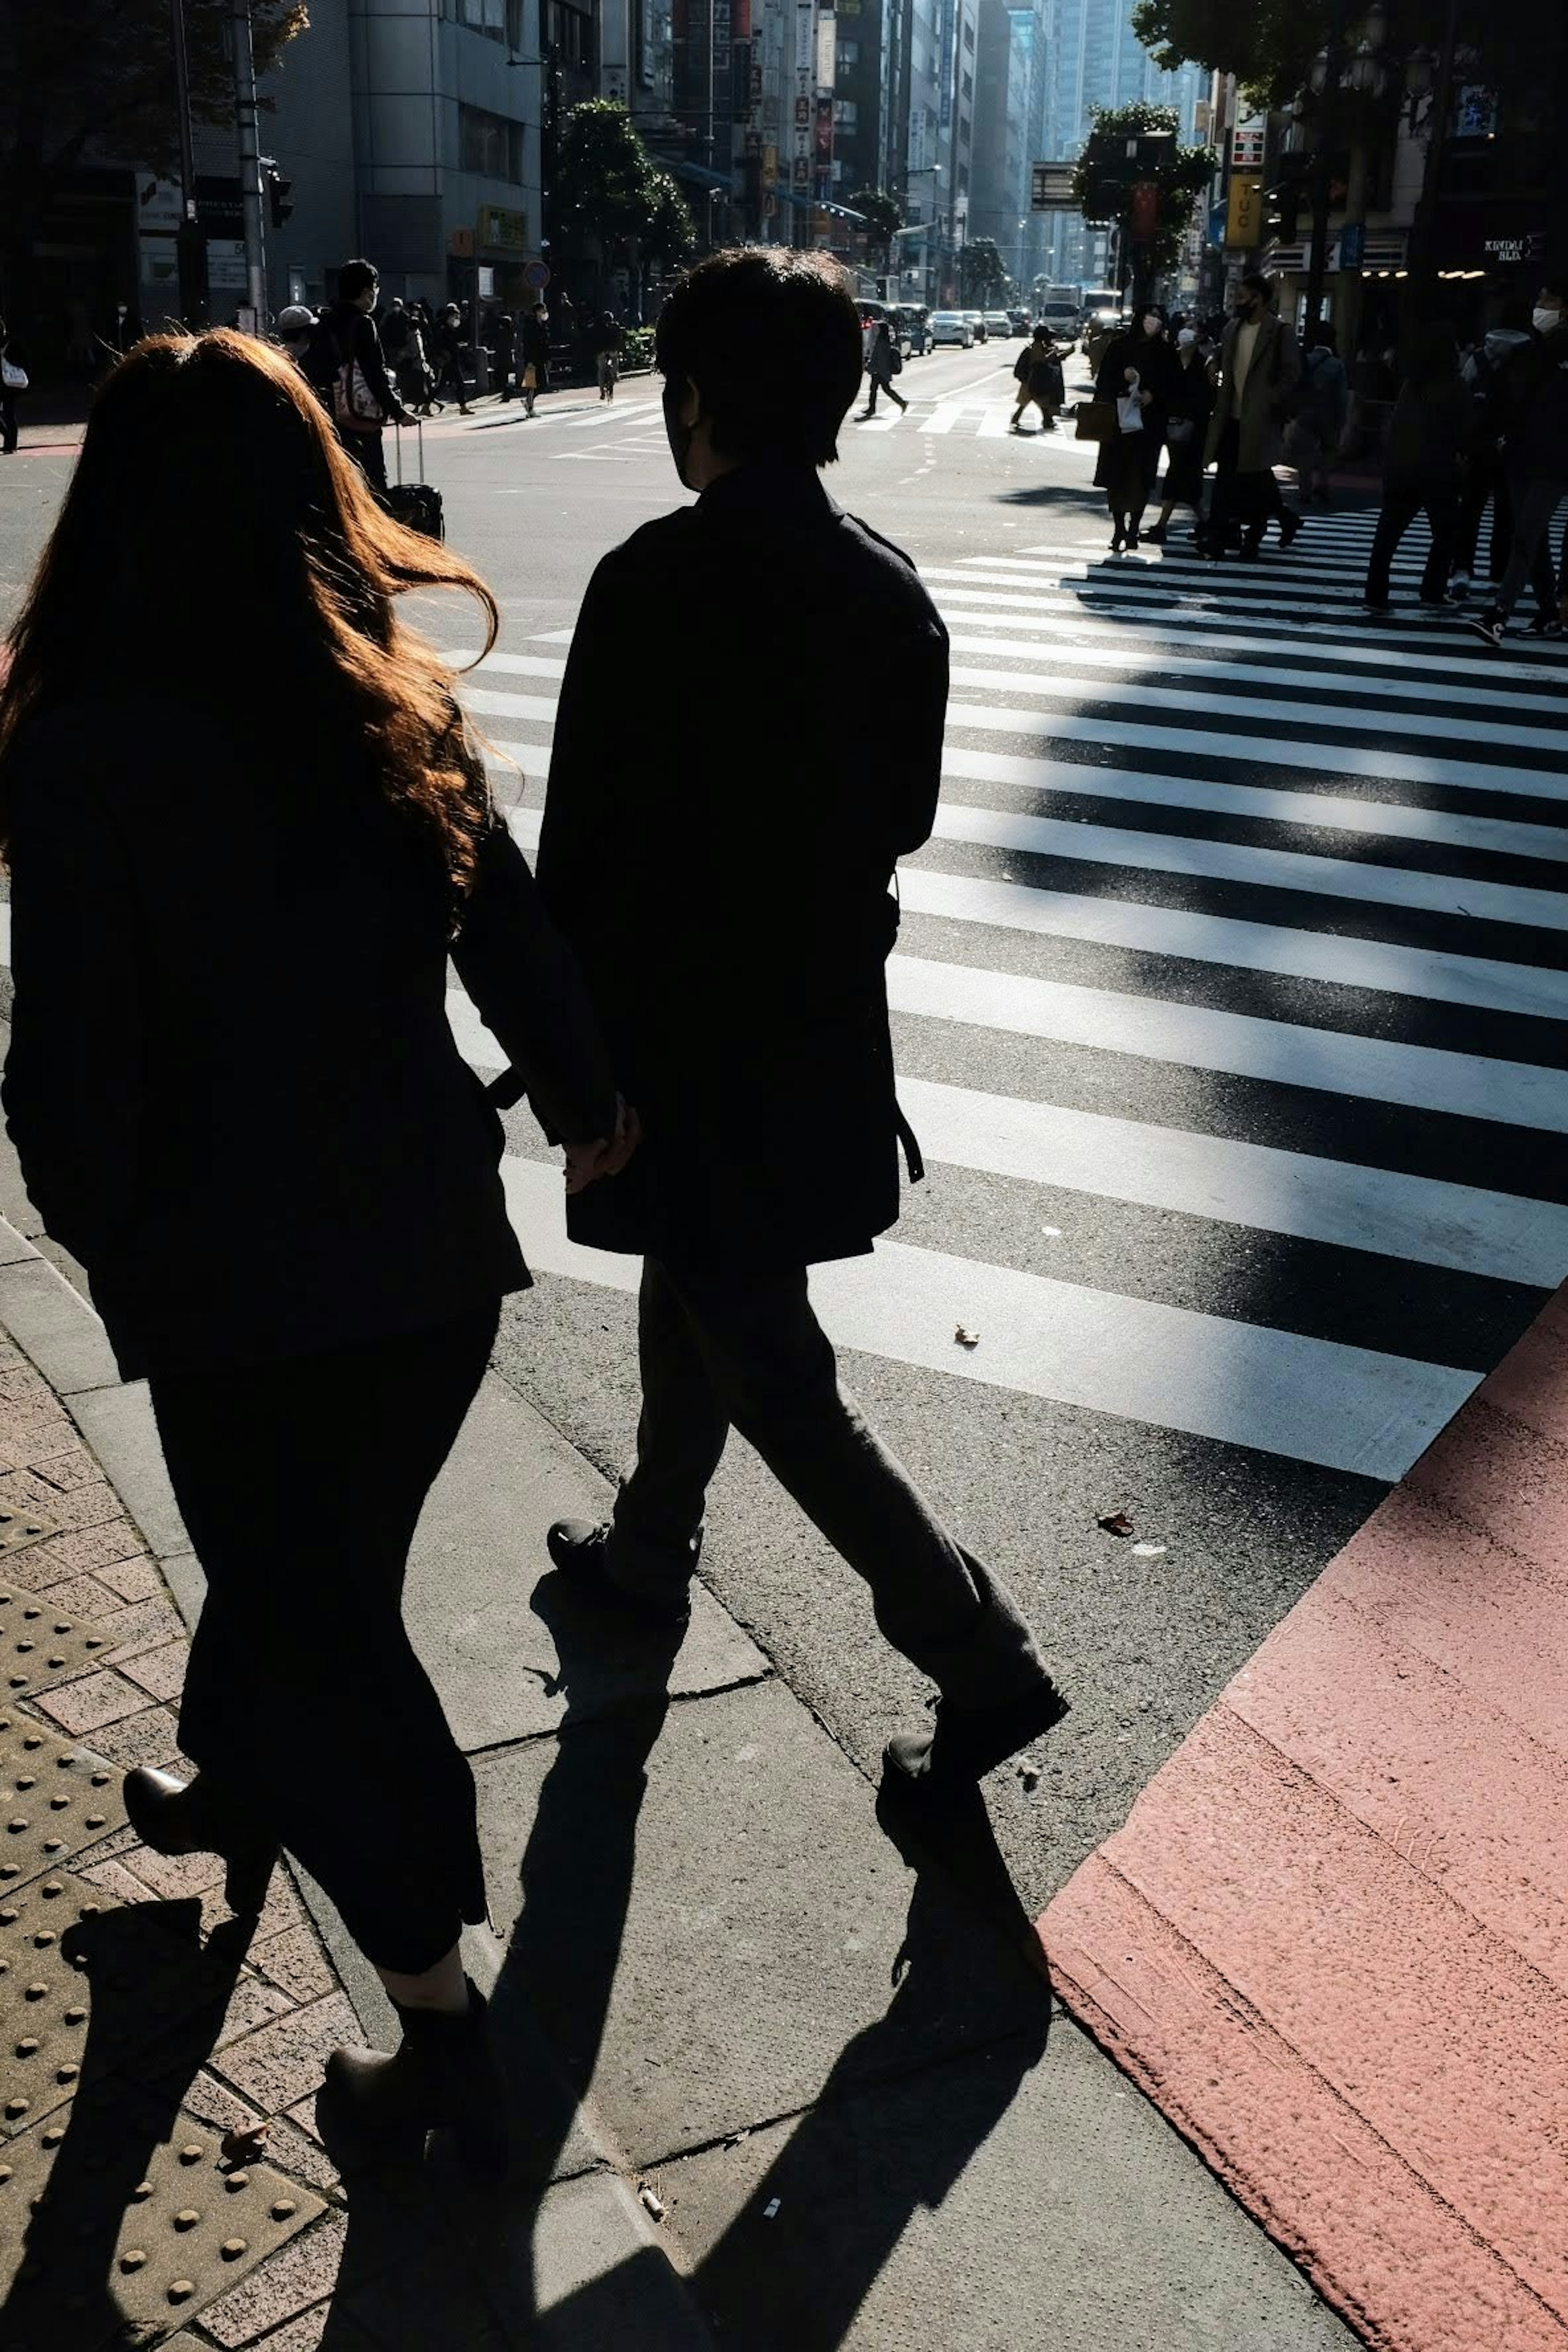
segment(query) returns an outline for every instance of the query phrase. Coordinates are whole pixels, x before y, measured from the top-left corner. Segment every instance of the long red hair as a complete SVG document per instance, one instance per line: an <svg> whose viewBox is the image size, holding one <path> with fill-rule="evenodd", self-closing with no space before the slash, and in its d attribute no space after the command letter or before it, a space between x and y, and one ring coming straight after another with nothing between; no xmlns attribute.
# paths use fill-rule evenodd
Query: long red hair
<svg viewBox="0 0 1568 2352"><path fill-rule="evenodd" d="M337 709L369 744L384 792L429 829L458 896L468 884L489 808L482 773L457 717L455 672L396 614L399 591L446 585L468 591L485 612L488 652L500 625L489 586L466 562L389 519L338 443L320 403L288 356L248 336L218 331L149 337L121 360L97 395L70 487L0 663L0 851L9 838L6 757L25 721L67 704L112 699L118 688L254 710L258 730L276 732L280 761L307 715Z"/></svg>

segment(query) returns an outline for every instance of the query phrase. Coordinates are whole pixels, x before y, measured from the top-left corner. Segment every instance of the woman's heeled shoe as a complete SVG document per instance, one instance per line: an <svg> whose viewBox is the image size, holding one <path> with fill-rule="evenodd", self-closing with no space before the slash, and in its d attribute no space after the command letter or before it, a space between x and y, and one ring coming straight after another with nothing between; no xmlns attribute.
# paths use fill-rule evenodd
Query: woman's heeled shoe
<svg viewBox="0 0 1568 2352"><path fill-rule="evenodd" d="M226 1862L226 1897L233 1913L252 1919L260 1913L279 1850L277 1841L205 1774L186 1784L161 1770L139 1767L126 1775L121 1792L128 1821L142 1843L161 1854L174 1856L204 1852L217 1852Z"/></svg>
<svg viewBox="0 0 1568 2352"><path fill-rule="evenodd" d="M486 2000L466 1979L469 2006L460 2014L395 2005L404 2032L401 2045L393 2055L357 2048L338 2048L327 2061L322 2091L324 2131L350 2137L344 2151L362 2150L362 2160L396 2152L417 2153L428 2130L452 2130L458 2157L468 2169L497 2177L506 2169L510 2157L505 2084L493 2047Z"/></svg>
<svg viewBox="0 0 1568 2352"><path fill-rule="evenodd" d="M1124 535L1119 528L1114 533L1110 545L1110 553L1119 554L1123 551L1124 543Z"/></svg>

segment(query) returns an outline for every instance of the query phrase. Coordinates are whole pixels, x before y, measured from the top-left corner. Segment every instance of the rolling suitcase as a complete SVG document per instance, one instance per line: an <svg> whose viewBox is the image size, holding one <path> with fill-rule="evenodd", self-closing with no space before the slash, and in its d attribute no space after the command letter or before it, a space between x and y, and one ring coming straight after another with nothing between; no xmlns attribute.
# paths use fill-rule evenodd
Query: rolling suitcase
<svg viewBox="0 0 1568 2352"><path fill-rule="evenodd" d="M404 482L401 446L401 426L395 425L397 479L385 492L385 509L402 526L442 542L445 537L443 499L440 491L426 481L423 443L423 424L421 419L416 425L420 478L416 481Z"/></svg>

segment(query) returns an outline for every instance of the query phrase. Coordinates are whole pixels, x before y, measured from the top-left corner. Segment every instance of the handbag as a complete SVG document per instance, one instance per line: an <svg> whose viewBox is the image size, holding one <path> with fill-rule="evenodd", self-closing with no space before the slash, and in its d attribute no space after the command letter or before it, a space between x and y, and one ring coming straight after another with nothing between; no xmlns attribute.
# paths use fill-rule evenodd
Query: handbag
<svg viewBox="0 0 1568 2352"><path fill-rule="evenodd" d="M1195 436L1196 427L1194 419L1177 415L1169 419L1166 430L1166 437L1169 446L1173 449L1188 446Z"/></svg>
<svg viewBox="0 0 1568 2352"><path fill-rule="evenodd" d="M1119 428L1115 404L1110 400L1094 399L1079 404L1075 413L1075 438L1080 441L1104 442L1116 436Z"/></svg>
<svg viewBox="0 0 1568 2352"><path fill-rule="evenodd" d="M342 363L333 382L333 403L335 421L341 425L380 428L385 422L384 413L357 360L352 357Z"/></svg>
<svg viewBox="0 0 1568 2352"><path fill-rule="evenodd" d="M29 380L25 370L8 359L0 359L0 387L12 392L24 392L27 390Z"/></svg>
<svg viewBox="0 0 1568 2352"><path fill-rule="evenodd" d="M526 363L522 371L521 388L525 393L537 391L537 370L534 362L531 361Z"/></svg>
<svg viewBox="0 0 1568 2352"><path fill-rule="evenodd" d="M1117 398L1115 403L1118 428L1121 434L1127 435L1143 432L1143 418L1138 394L1134 392Z"/></svg>

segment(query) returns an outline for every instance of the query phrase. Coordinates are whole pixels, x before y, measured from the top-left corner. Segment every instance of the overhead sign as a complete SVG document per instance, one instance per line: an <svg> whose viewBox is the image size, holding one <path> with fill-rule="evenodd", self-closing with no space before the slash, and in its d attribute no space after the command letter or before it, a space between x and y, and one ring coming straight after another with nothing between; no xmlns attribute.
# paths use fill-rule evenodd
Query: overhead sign
<svg viewBox="0 0 1568 2352"><path fill-rule="evenodd" d="M1348 223L1341 230L1338 245L1337 268L1342 271L1358 271L1363 268L1365 257L1366 231L1364 223Z"/></svg>
<svg viewBox="0 0 1568 2352"><path fill-rule="evenodd" d="M1037 163L1031 167L1031 209L1078 209L1072 191L1076 167L1070 163Z"/></svg>
<svg viewBox="0 0 1568 2352"><path fill-rule="evenodd" d="M1251 250L1258 245L1262 236L1264 210L1261 181L1233 173L1229 183L1226 240L1226 247Z"/></svg>
<svg viewBox="0 0 1568 2352"><path fill-rule="evenodd" d="M525 286L540 292L550 283L552 275L549 266L542 259L532 259L525 266L522 274Z"/></svg>
<svg viewBox="0 0 1568 2352"><path fill-rule="evenodd" d="M1233 172L1258 173L1264 170L1267 126L1263 118L1251 118L1237 125L1231 132L1231 164Z"/></svg>

